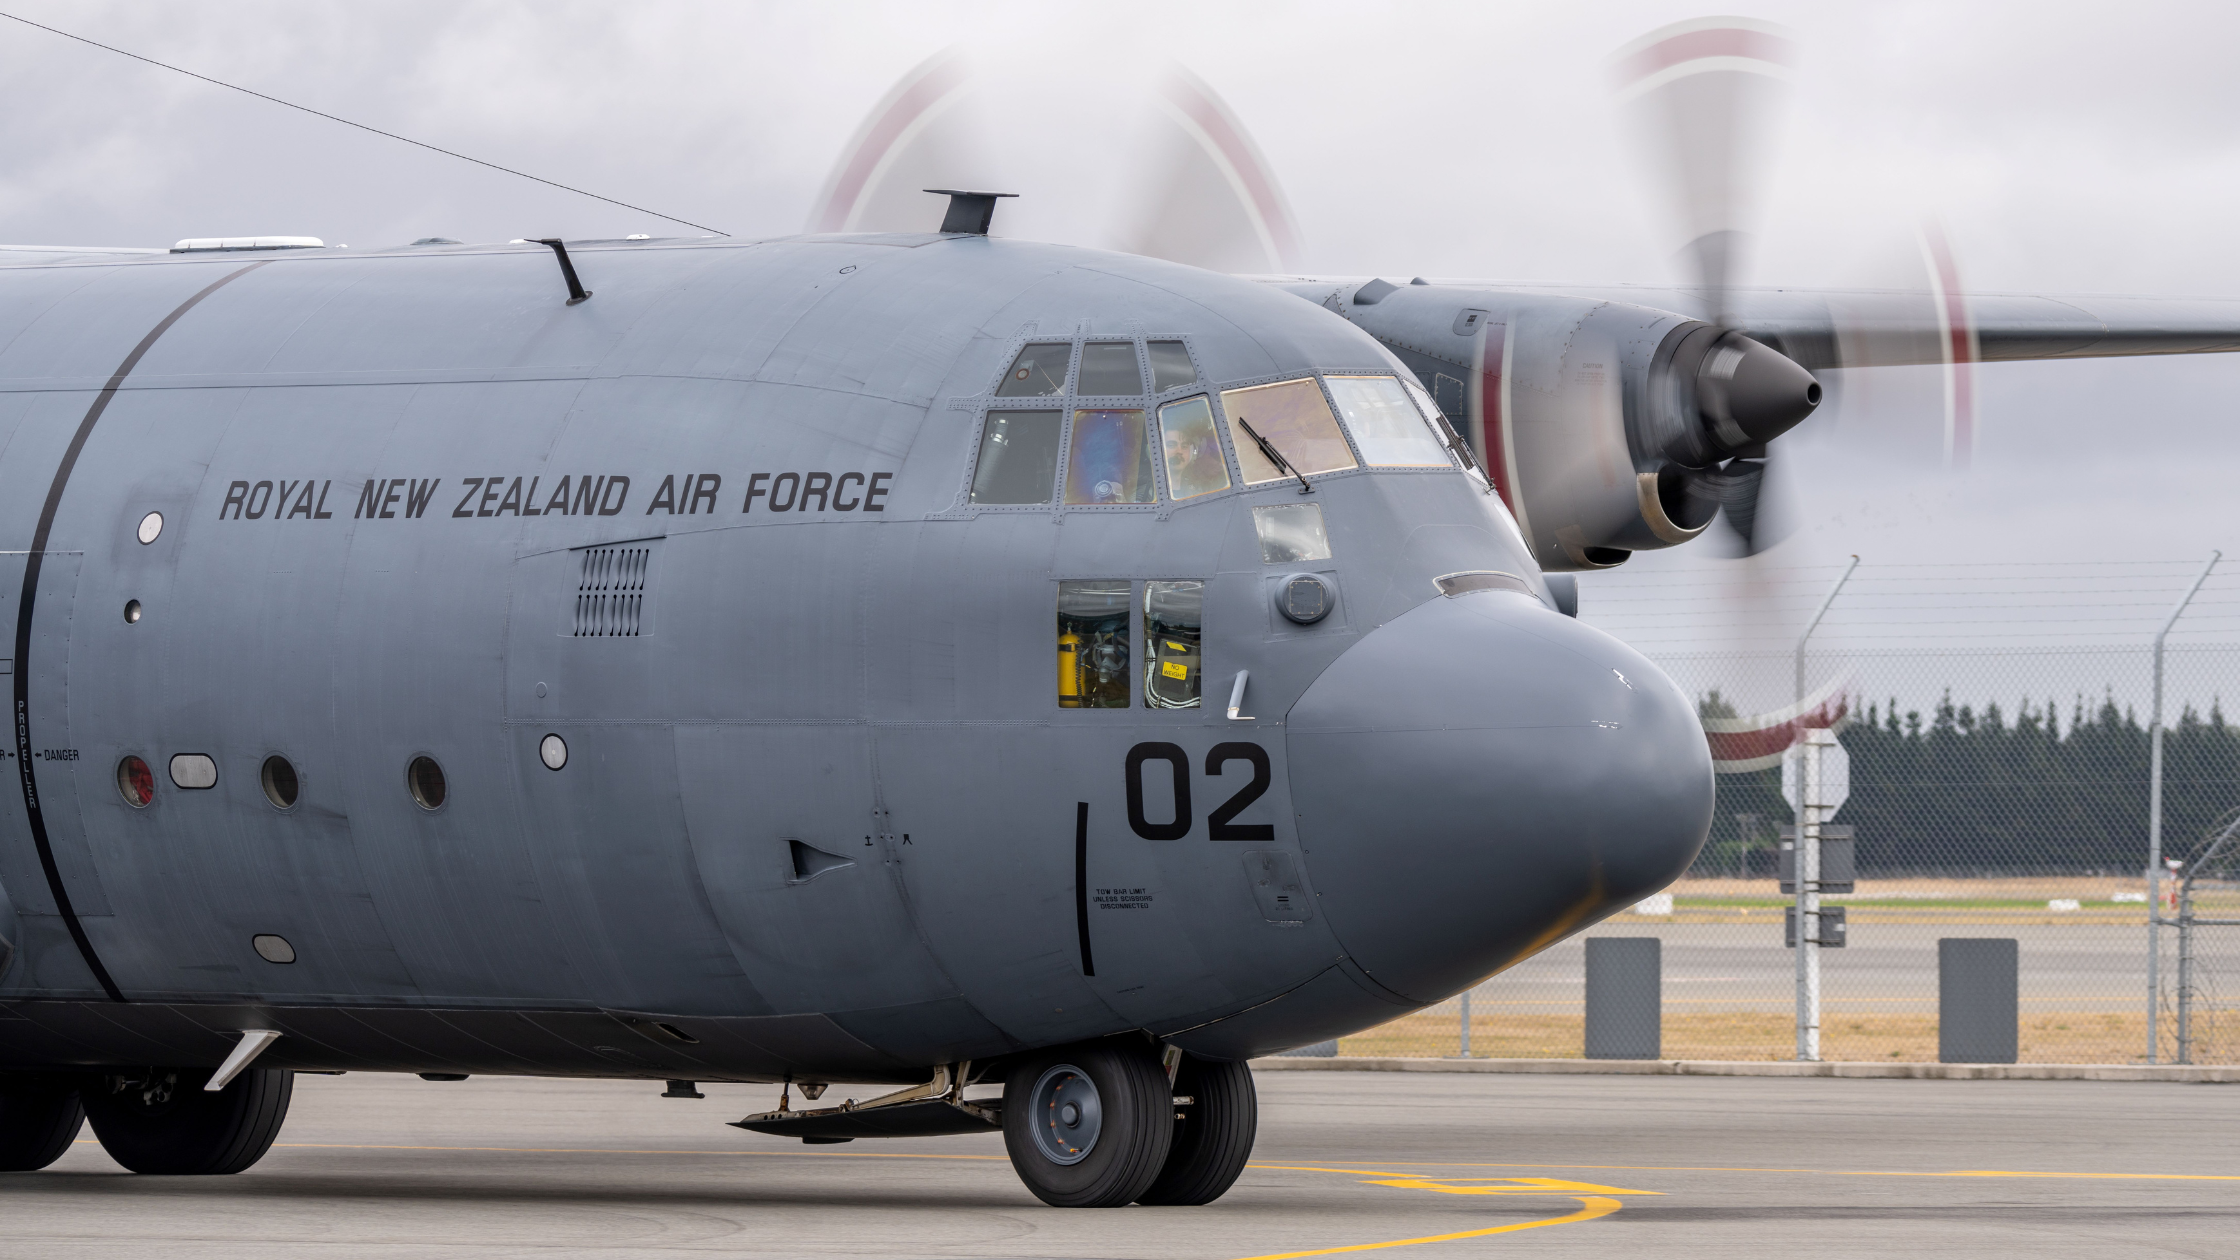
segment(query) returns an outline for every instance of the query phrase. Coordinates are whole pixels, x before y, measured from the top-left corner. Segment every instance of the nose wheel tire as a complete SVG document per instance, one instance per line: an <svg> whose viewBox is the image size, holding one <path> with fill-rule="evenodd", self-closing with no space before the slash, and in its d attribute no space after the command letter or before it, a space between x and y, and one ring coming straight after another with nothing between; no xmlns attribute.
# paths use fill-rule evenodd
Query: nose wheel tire
<svg viewBox="0 0 2240 1260"><path fill-rule="evenodd" d="M0 1172L26 1172L45 1168L61 1156L74 1141L82 1125L84 1114L74 1082L61 1077L28 1076L0 1076Z"/></svg>
<svg viewBox="0 0 2240 1260"><path fill-rule="evenodd" d="M248 1069L216 1093L203 1090L210 1069L141 1069L87 1078L79 1082L86 1115L105 1151L128 1170L138 1173L181 1175L219 1175L239 1172L253 1165L267 1152L283 1124L292 1095L293 1072L279 1069Z"/></svg>
<svg viewBox="0 0 2240 1260"><path fill-rule="evenodd" d="M1256 1140L1257 1098L1251 1071L1245 1063L1208 1061L1186 1055L1179 1066L1173 1093L1194 1100L1178 1107L1169 1154L1156 1180L1135 1201L1148 1206L1193 1206L1208 1203L1223 1195L1241 1175Z"/></svg>
<svg viewBox="0 0 2240 1260"><path fill-rule="evenodd" d="M1003 1112L1005 1143L1015 1169L1029 1190L1045 1202L1058 1207L1118 1207L1134 1201L1154 1183L1165 1164L1174 1127L1171 1094L1165 1074L1148 1042L1124 1037L1044 1051L1018 1062L1006 1077Z"/></svg>

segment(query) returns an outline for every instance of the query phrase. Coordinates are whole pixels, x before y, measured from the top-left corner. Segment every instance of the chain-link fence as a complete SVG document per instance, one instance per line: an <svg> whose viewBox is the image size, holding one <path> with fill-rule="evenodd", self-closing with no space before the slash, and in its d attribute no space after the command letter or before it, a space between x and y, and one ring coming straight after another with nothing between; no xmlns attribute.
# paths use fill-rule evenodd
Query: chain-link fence
<svg viewBox="0 0 2240 1260"><path fill-rule="evenodd" d="M1855 833L1856 889L1822 899L1845 910L1847 945L1822 950L1821 1059L1933 1062L1938 1056L1938 940L1950 937L2008 937L2018 942L2019 1060L2026 1062L2139 1062L2148 1059L2150 917L2147 888L2152 653L2148 646L1887 647L1856 631L1804 656L1805 691L1832 717L1849 763L1849 798L1831 820ZM1471 1055L1577 1057L1583 1053L1584 940L1600 936L1654 936L1662 942L1661 1058L1782 1059L1795 1057L1795 952L1784 943L1785 914L1794 901L1776 883L1780 830L1794 823L1777 764L1745 769L1720 774L1711 836L1692 869L1660 895L1485 982L1459 999L1343 1040L1342 1054L1440 1056L1463 1053L1465 1008ZM2163 1062L2240 1062L2240 836L2204 864L2200 859L2240 800L2240 699L2240 646L2173 641L2166 654L2163 796L2164 918L2190 917L2183 959L2176 926L2159 931L2156 1059ZM1664 652L1656 658L1714 729L1770 727L1799 700L1797 657L1788 651Z"/></svg>

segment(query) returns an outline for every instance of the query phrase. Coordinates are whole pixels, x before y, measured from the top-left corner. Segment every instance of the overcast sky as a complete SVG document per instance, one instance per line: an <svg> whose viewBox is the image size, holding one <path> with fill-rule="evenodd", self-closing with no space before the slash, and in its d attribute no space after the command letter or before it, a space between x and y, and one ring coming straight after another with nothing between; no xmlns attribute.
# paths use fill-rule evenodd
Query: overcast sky
<svg viewBox="0 0 2240 1260"><path fill-rule="evenodd" d="M911 66L952 43L1035 74L1050 107L1029 147L1073 127L1092 146L1116 81L1175 59L1209 81L1256 136L1295 207L1311 270L1589 281L1670 280L1669 250L1614 133L1600 67L1615 47L1659 24L1723 9L1672 3L995 4L379 3L11 0L9 11L258 90L747 237L798 232L834 156L878 97ZM1983 291L2240 296L2240 76L2230 70L2240 15L2231 5L2133 3L2120 10L1950 3L1754 4L1725 8L1790 26L1803 43L1793 130L1774 167L1755 279L1811 286L1880 277L1864 260L1896 252L1924 213L1945 223L1969 287ZM2220 358L2003 366L1984 370L1979 460L1965 477L1940 472L1913 433L1934 382L1894 380L1843 397L1783 454L1802 527L1766 567L1793 570L1856 551L1875 561L2172 561L2240 547L2233 506L2240 363ZM196 234L303 233L365 249L437 234L466 240L687 230L305 116L0 20L0 241L159 246ZM1640 559L1593 587L1733 571L1695 547ZM1021 193L1063 207L1064 161ZM1048 212L1013 219L1051 237L1069 231Z"/></svg>

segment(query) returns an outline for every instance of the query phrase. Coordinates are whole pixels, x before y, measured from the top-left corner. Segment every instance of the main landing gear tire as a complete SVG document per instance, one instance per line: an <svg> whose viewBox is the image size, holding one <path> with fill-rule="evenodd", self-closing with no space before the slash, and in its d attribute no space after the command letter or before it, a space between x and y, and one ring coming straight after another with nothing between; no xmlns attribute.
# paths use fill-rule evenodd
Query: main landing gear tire
<svg viewBox="0 0 2240 1260"><path fill-rule="evenodd" d="M86 1115L106 1153L136 1174L217 1175L237 1173L253 1165L269 1150L284 1121L292 1095L293 1073L283 1069L247 1069L220 1091L204 1091L210 1069L153 1069L88 1078L80 1084Z"/></svg>
<svg viewBox="0 0 2240 1260"><path fill-rule="evenodd" d="M1120 1037L1042 1052L1021 1060L1006 1077L1003 1112L1005 1143L1015 1169L1032 1194L1057 1207L1120 1207L1136 1200L1156 1182L1166 1162L1174 1129L1172 1095L1166 1075L1149 1043L1138 1038Z"/></svg>
<svg viewBox="0 0 2240 1260"><path fill-rule="evenodd" d="M1157 1179L1135 1201L1148 1206L1191 1206L1207 1204L1224 1194L1241 1175L1255 1142L1257 1122L1256 1090L1250 1069L1245 1063L1202 1060L1185 1054L1177 1073L1173 1093L1194 1100L1177 1108L1170 1151Z"/></svg>
<svg viewBox="0 0 2240 1260"><path fill-rule="evenodd" d="M60 1076L0 1076L0 1172L30 1172L49 1166L67 1150L78 1134L85 1118L75 1083Z"/></svg>

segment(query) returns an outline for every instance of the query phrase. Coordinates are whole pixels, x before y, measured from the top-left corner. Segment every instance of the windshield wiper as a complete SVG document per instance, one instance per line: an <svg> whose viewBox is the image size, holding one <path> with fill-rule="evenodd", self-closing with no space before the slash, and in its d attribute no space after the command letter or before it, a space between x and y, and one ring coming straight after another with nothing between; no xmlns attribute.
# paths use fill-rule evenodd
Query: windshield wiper
<svg viewBox="0 0 2240 1260"><path fill-rule="evenodd" d="M1297 479L1301 487L1300 494L1312 494L1312 485L1281 454L1269 440L1258 433L1241 415L1237 423L1255 442L1263 454L1279 471L1287 473Z"/></svg>

